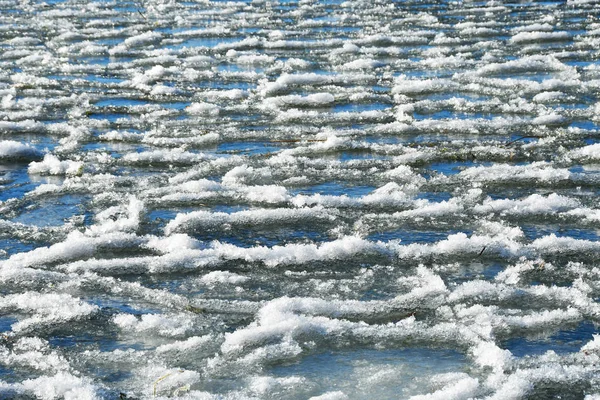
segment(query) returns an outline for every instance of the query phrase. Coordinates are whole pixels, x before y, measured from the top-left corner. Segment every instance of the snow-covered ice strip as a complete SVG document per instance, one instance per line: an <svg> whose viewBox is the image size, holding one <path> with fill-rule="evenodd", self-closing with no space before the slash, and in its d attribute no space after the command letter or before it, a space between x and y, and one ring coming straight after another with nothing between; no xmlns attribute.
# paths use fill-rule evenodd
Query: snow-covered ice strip
<svg viewBox="0 0 600 400"><path fill-rule="evenodd" d="M15 311L33 315L22 319L11 326L11 332L17 333L26 332L37 329L41 326L53 327L58 324L64 324L74 320L83 318L97 311L98 307L64 294L44 294L36 292L26 292L17 294L7 295L0 298L0 308L5 312Z"/></svg>
<svg viewBox="0 0 600 400"><path fill-rule="evenodd" d="M154 273L193 270L214 266L229 260L239 260L251 263L259 262L271 267L308 263L316 261L343 261L357 256L378 255L392 259L418 260L438 256L455 256L491 254L512 258L523 256L532 257L562 253L597 253L600 249L598 242L567 237L561 237L551 234L527 243L520 228L506 228L489 224L490 233L476 233L469 236L464 233L451 234L446 239L430 244L415 243L403 245L398 241L385 242L368 240L352 236L318 244L290 244L270 247L260 246L246 248L216 241L206 245L184 234L179 234L163 238L152 237L142 238L131 234L117 233L105 234L96 238L72 235L65 241L52 246L14 255L0 264L3 274L16 268L33 267L59 263L54 269L67 272L100 272L104 274L139 273ZM100 248L111 248L128 247L134 245L164 254L159 256L129 257L113 259L93 259L94 252Z"/></svg>
<svg viewBox="0 0 600 400"><path fill-rule="evenodd" d="M0 160L4 161L13 160L17 161L21 160L25 161L36 160L40 159L42 156L42 152L29 144L14 141L10 140L0 141Z"/></svg>
<svg viewBox="0 0 600 400"><path fill-rule="evenodd" d="M287 208L269 209L261 209L242 211L228 214L221 212L197 211L184 214L179 214L165 226L165 234L169 235L174 232L201 230L208 228L224 228L241 225L247 225L254 226L261 225L286 224L304 222L314 223L331 221L335 220L335 210L319 207L301 208L291 209Z"/></svg>

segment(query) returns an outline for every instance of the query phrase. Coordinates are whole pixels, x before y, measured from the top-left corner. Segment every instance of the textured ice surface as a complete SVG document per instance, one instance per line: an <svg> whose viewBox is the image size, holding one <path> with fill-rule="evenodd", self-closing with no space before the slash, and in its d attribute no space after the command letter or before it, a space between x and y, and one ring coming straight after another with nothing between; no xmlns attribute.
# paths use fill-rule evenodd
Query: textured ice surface
<svg viewBox="0 0 600 400"><path fill-rule="evenodd" d="M79 399L155 398L216 399L600 399L600 249L598 225L600 221L600 7L597 1L531 2L304 0L278 1L3 1L0 6L0 398Z"/></svg>

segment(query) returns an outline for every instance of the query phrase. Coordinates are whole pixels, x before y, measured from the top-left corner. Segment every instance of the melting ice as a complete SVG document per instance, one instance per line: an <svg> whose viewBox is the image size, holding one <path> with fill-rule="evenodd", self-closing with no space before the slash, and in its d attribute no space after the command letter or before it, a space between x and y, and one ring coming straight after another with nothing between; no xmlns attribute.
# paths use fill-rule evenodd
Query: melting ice
<svg viewBox="0 0 600 400"><path fill-rule="evenodd" d="M600 244L599 237L600 131L600 6L597 1L529 2L306 0L276 1L5 1L0 6L0 398L79 399L460 399L600 399Z"/></svg>

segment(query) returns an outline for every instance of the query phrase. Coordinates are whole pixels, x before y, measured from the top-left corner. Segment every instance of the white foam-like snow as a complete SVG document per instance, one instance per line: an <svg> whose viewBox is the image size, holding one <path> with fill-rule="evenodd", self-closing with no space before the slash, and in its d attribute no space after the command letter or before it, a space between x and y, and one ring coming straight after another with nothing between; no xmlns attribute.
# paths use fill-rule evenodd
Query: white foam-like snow
<svg viewBox="0 0 600 400"><path fill-rule="evenodd" d="M276 106L278 107L287 106L318 107L328 105L334 102L335 100L334 96L329 93L315 93L307 96L291 95L285 96L269 97L264 100L264 104L271 106Z"/></svg>
<svg viewBox="0 0 600 400"><path fill-rule="evenodd" d="M6 260L0 262L0 268L5 269L20 268L28 266L37 266L77 259L89 257L99 248L122 247L133 245L137 245L145 241L133 234L121 232L113 232L95 237L84 234L74 229L67 237L65 241L57 243L47 247L39 247L31 251L19 253L15 254Z"/></svg>
<svg viewBox="0 0 600 400"><path fill-rule="evenodd" d="M195 115L218 116L220 111L219 107L213 104L202 102L198 102L192 104L186 108L186 111L191 114Z"/></svg>
<svg viewBox="0 0 600 400"><path fill-rule="evenodd" d="M174 314L167 316L156 314L144 314L139 319L135 316L130 314L119 314L113 317L113 322L122 330L142 334L155 333L161 336L172 337L181 337L193 329L193 321L188 314Z"/></svg>
<svg viewBox="0 0 600 400"><path fill-rule="evenodd" d="M247 249L224 243L216 243L213 248L225 259L239 259L251 262L262 261L268 266L276 266L282 264L306 263L311 261L345 259L360 254L377 253L389 251L387 244L380 242L372 242L356 237L348 236L346 237L319 245L313 244L290 244L283 246L275 246L270 248L259 246Z"/></svg>
<svg viewBox="0 0 600 400"><path fill-rule="evenodd" d="M80 175L83 170L83 163L79 161L65 160L61 161L58 157L52 154L46 154L43 160L38 162L34 161L29 164L28 171L30 174L53 175Z"/></svg>
<svg viewBox="0 0 600 400"><path fill-rule="evenodd" d="M529 56L501 63L491 63L482 67L477 70L477 75L483 76L497 74L510 73L542 71L546 72L553 71L564 71L572 69L553 56L537 56Z"/></svg>
<svg viewBox="0 0 600 400"><path fill-rule="evenodd" d="M173 150L160 150L146 151L138 153L128 153L122 158L125 163L145 163L147 164L152 163L194 163L205 160L207 157L202 153L195 153L183 150L184 149L177 149Z"/></svg>
<svg viewBox="0 0 600 400"><path fill-rule="evenodd" d="M490 182L525 181L530 180L550 183L569 179L572 175L567 168L555 168L552 164L544 162L534 162L528 165L518 166L506 164L498 164L490 166L480 166L468 168L458 174L460 178L468 182Z"/></svg>
<svg viewBox="0 0 600 400"><path fill-rule="evenodd" d="M34 147L30 145L10 140L0 141L0 160L25 160L38 159L42 157L42 153Z"/></svg>
<svg viewBox="0 0 600 400"><path fill-rule="evenodd" d="M560 31L553 32L539 31L532 31L530 32L521 32L516 34L511 37L510 41L516 44L536 42L553 41L563 41L571 39L572 35L568 32Z"/></svg>
<svg viewBox="0 0 600 400"><path fill-rule="evenodd" d="M482 204L474 207L473 211L478 214L485 213L497 213L513 215L547 214L567 211L577 207L581 204L575 199L553 193L547 196L536 194L531 195L525 198L516 200L504 199L493 200L489 198L485 200Z"/></svg>
<svg viewBox="0 0 600 400"><path fill-rule="evenodd" d="M315 207L311 208L287 209L284 208L274 209L261 209L236 212L231 214L220 212L196 211L185 214L178 214L175 219L169 222L165 228L166 235L181 230L200 230L204 228L216 228L227 229L237 225L250 225L254 226L266 224L269 225L279 223L294 223L302 221L332 221L335 217L335 213L321 207Z"/></svg>
<svg viewBox="0 0 600 400"><path fill-rule="evenodd" d="M569 151L566 155L571 158L576 160L587 161L593 161L600 160L600 143L596 143L576 149Z"/></svg>
<svg viewBox="0 0 600 400"><path fill-rule="evenodd" d="M40 325L53 326L57 324L62 324L85 317L97 311L98 307L84 302L78 299L65 294L44 294L33 292L24 293L4 296L0 300L0 307L6 311L15 310L26 313L32 314L31 316L20 320L11 326L13 332L25 332Z"/></svg>
<svg viewBox="0 0 600 400"><path fill-rule="evenodd" d="M213 271L205 275L200 278L200 281L208 285L223 284L231 284L235 285L244 283L244 282L248 281L248 277L226 271Z"/></svg>
<svg viewBox="0 0 600 400"><path fill-rule="evenodd" d="M340 67L345 70L361 70L365 69L368 70L384 66L385 64L379 61L371 59L359 59L346 63Z"/></svg>
<svg viewBox="0 0 600 400"><path fill-rule="evenodd" d="M533 101L539 103L549 103L558 101L564 98L565 94L563 92L557 91L547 91L540 93L536 94L533 98Z"/></svg>
<svg viewBox="0 0 600 400"><path fill-rule="evenodd" d="M84 377L80 377L68 372L61 372L52 376L44 376L37 378L24 380L23 382L14 384L3 384L0 380L0 393L5 390L10 390L27 395L32 395L39 399L46 400L64 399L67 400L97 400L101 399L100 388L93 383L91 379Z"/></svg>

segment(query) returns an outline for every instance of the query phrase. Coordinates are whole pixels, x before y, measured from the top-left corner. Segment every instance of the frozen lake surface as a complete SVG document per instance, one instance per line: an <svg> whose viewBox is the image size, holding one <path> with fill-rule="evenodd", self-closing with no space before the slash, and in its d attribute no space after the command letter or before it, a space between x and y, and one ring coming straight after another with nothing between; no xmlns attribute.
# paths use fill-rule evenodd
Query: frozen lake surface
<svg viewBox="0 0 600 400"><path fill-rule="evenodd" d="M595 0L553 1L249 1L40 1L0 0L0 398L12 399L417 399L600 399L600 2Z"/></svg>

